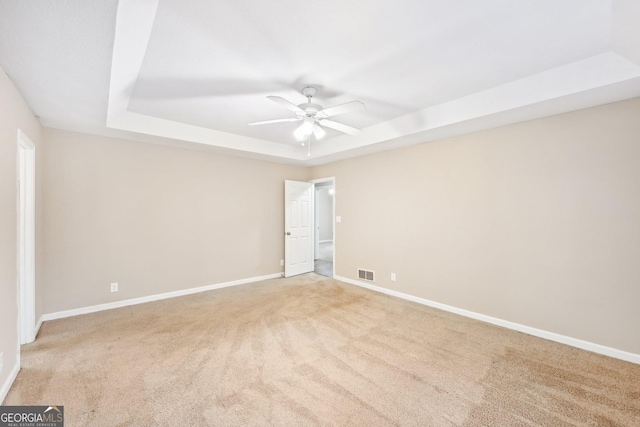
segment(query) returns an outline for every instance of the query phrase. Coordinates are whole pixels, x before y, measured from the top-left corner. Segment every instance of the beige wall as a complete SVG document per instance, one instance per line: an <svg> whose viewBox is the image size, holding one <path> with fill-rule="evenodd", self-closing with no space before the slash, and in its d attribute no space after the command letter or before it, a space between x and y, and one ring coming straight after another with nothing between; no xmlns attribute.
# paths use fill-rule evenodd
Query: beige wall
<svg viewBox="0 0 640 427"><path fill-rule="evenodd" d="M41 191L42 149L40 142L40 127L30 110L4 71L0 67L0 352L4 353L4 367L0 375L0 388L4 384L9 374L16 364L18 354L17 349L18 344L17 327L18 318L17 309L17 130L21 128L36 146L36 209L38 213L36 219L36 240L40 243L42 232L41 200L42 195ZM36 255L37 286L41 285L41 252L37 248ZM43 313L39 298L37 304L38 315Z"/></svg>
<svg viewBox="0 0 640 427"><path fill-rule="evenodd" d="M284 179L307 180L309 171L304 168L218 155L200 151L181 149L49 129L44 129L44 136L47 146L45 173L45 282L45 309L47 313L282 272L283 243ZM119 282L119 293L109 293L110 282Z"/></svg>
<svg viewBox="0 0 640 427"><path fill-rule="evenodd" d="M313 168L311 178L336 176L336 214L343 218L336 226L336 274L355 280L356 268L375 269L379 286L521 324L640 354L640 310L637 305L640 300L640 98L449 139L357 158ZM398 282L390 282L391 272L397 273Z"/></svg>

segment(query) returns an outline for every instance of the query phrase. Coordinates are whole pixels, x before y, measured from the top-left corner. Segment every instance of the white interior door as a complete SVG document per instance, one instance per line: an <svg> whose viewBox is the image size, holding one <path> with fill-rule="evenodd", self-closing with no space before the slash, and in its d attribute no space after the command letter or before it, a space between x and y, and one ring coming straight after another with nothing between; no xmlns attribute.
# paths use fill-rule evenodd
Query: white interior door
<svg viewBox="0 0 640 427"><path fill-rule="evenodd" d="M311 183L285 180L285 277L306 273L314 270L313 249L314 216L313 205L313 190L315 186Z"/></svg>

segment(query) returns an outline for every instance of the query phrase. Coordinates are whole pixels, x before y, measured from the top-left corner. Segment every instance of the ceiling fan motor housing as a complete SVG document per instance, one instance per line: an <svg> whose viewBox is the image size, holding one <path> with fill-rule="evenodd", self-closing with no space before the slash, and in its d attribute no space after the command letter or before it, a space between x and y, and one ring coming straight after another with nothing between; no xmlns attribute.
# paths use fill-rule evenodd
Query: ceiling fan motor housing
<svg viewBox="0 0 640 427"><path fill-rule="evenodd" d="M315 115L318 111L322 110L322 106L319 105L314 103L306 102L308 103L303 103L298 105L298 107L304 111L307 117L315 116Z"/></svg>
<svg viewBox="0 0 640 427"><path fill-rule="evenodd" d="M300 109L304 110L306 117L313 117L318 111L322 110L322 106L311 102L311 98L317 94L317 88L310 86L308 86L302 89L302 94L307 97L307 102L297 105Z"/></svg>

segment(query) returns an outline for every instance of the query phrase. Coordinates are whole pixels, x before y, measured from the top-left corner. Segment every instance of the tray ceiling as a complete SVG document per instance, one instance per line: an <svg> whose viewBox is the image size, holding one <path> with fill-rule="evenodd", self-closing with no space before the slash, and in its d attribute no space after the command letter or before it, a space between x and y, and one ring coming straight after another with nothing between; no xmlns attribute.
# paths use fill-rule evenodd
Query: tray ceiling
<svg viewBox="0 0 640 427"><path fill-rule="evenodd" d="M310 165L400 146L413 144L633 97L640 96L640 43L640 31L636 29L640 8L633 0L547 0L516 2L509 0L473 0L315 1L283 0L277 2L185 0L64 1L50 2L0 2L0 61L44 126L226 152L233 154ZM314 101L327 107L358 99L367 105L365 110L336 117L339 122L364 129L360 135L350 136L331 131L313 146L310 158L293 137L296 122L250 127L247 122L289 117L294 115L265 97L276 94L298 104L306 101L299 91L308 84L320 88Z"/></svg>

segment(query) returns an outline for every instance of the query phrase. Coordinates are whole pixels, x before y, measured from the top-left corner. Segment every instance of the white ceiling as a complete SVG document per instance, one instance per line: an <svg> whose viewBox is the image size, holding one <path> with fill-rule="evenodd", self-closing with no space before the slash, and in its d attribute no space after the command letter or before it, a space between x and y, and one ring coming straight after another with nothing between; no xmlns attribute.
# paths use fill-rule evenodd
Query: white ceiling
<svg viewBox="0 0 640 427"><path fill-rule="evenodd" d="M633 97L640 96L640 4L637 0L392 0L257 1L253 0L59 0L55 2L0 0L0 65L13 80L44 126L214 151L297 164L311 165L404 145L413 144ZM294 114L266 98L275 94L298 104L306 101L299 91L308 84L320 88L314 101L326 107L360 99L367 109L335 117L336 121L364 129L359 136L347 136L331 130L325 139L313 144L311 158L292 137L296 122L250 127L247 122L290 117Z"/></svg>

